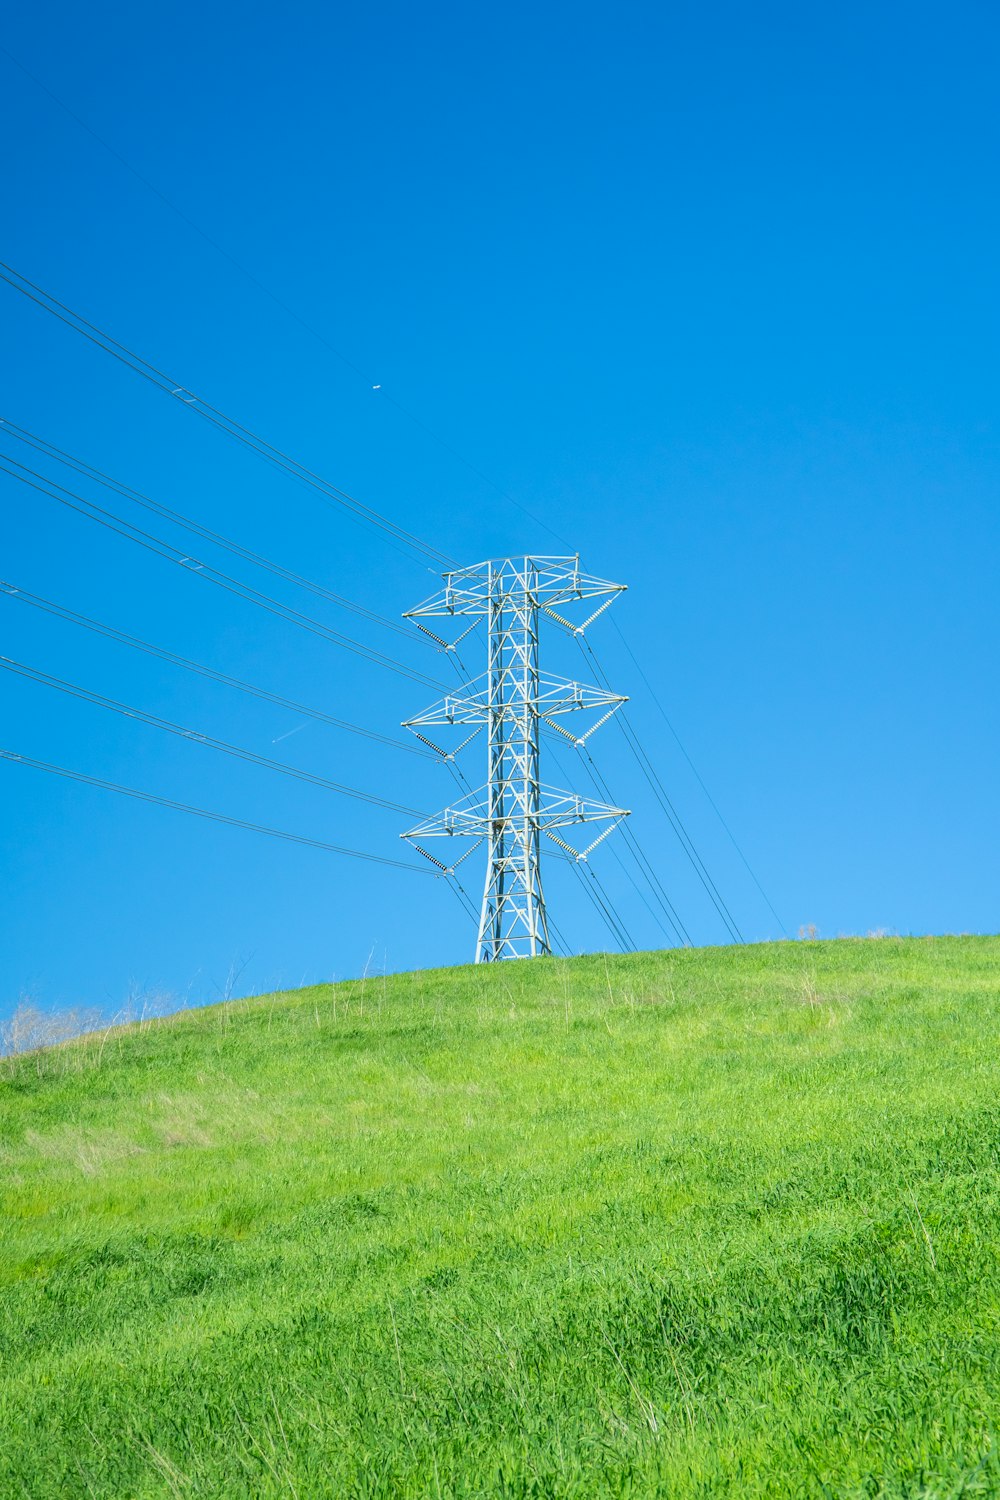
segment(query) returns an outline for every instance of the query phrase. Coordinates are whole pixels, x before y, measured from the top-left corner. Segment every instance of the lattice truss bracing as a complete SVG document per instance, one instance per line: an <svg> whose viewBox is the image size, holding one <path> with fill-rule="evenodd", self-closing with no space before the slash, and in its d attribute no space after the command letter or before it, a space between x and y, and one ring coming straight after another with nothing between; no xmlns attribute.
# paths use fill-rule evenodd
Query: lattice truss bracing
<svg viewBox="0 0 1000 1500"><path fill-rule="evenodd" d="M626 810L544 784L540 778L540 740L542 724L579 747L628 700L619 695L539 670L539 626L542 615L571 634L582 635L625 588L581 572L578 557L522 557L485 561L444 575L445 589L406 614L445 651L453 652L482 618L487 622L487 672L404 723L423 743L450 762L485 730L487 750L487 783L402 835L448 876L485 840L489 850L476 950L476 963L551 952L541 873L542 838L551 840L566 858L582 861L629 815ZM438 858L422 846L425 841L442 838L477 840L457 858ZM424 623L432 618L460 620L465 626L451 642ZM597 836L578 849L569 840L577 824L604 824ZM444 729L460 731L461 742L450 751L436 743Z"/></svg>

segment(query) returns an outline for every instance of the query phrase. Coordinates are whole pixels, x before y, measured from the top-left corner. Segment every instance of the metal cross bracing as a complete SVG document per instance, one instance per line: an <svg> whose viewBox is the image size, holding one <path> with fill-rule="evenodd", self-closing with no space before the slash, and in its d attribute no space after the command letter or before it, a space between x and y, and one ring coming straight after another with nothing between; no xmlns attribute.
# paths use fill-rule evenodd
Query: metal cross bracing
<svg viewBox="0 0 1000 1500"><path fill-rule="evenodd" d="M487 784L401 835L448 877L485 840L488 849L475 962L550 954L551 948L541 872L542 838L549 838L566 858L581 862L629 815L627 810L542 783L540 775L540 740L542 724L579 747L628 700L613 692L542 672L539 663L541 616L579 638L625 588L581 571L578 557L525 556L486 561L444 574L445 588L406 614L445 651L453 652L482 618L487 621L487 672L404 723L428 747L449 763L485 729L487 742ZM478 841L456 859L440 859L421 846L425 840L458 837ZM601 822L607 825L584 849L575 849L565 835L576 825ZM442 726L468 730L457 747L447 752L424 732ZM433 618L463 620L472 619L451 643L423 622ZM597 716L576 734L558 721L578 712ZM585 618L575 623L569 616L583 603Z"/></svg>

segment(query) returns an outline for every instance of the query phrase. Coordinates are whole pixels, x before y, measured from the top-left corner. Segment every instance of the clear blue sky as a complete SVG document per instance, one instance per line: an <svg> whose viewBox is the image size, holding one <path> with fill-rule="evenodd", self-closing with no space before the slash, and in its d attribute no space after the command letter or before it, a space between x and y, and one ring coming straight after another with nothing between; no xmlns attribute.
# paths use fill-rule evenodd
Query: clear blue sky
<svg viewBox="0 0 1000 1500"><path fill-rule="evenodd" d="M352 6L191 6L43 6L10 14L3 44L59 101L346 358L291 317L1 53L4 259L237 419L458 559L561 548L494 485L579 548L587 567L630 586L615 612L635 652L789 932L997 930L997 759L997 11L984 4ZM369 955L395 969L469 959L474 933L441 883L263 839L0 763L4 892L0 937L0 1015L28 993L46 1005L119 1005L130 984L192 1002L215 997L234 959L247 958L246 987L357 974ZM1 415L216 529L392 617L434 590L433 574L259 462L2 285ZM266 616L3 478L3 578L117 628L386 733L434 694ZM394 857L406 819L259 770L0 673L4 748L212 809ZM203 731L431 812L452 796L446 771L249 699L0 597L4 655ZM608 622L592 639L746 937L774 937L778 930ZM614 726L607 726L593 751L697 942L723 941L724 933ZM435 655L233 563L241 577L436 674ZM553 867L549 904L575 948L609 945L583 896ZM661 946L663 937L608 849L597 867L639 946ZM576 666L553 641L549 666Z"/></svg>

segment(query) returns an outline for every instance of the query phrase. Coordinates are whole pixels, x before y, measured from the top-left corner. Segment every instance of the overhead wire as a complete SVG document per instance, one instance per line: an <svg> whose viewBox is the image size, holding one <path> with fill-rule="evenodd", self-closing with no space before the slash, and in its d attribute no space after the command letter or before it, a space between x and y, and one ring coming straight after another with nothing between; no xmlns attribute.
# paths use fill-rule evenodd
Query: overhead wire
<svg viewBox="0 0 1000 1500"><path fill-rule="evenodd" d="M623 717L620 727L633 751L647 781L651 787L684 852L732 939L741 944L745 942L743 935L731 912L671 800L664 789L662 781L640 742L633 737L629 721Z"/></svg>
<svg viewBox="0 0 1000 1500"><path fill-rule="evenodd" d="M613 912L617 923L627 946L623 951L635 951L635 945L624 922L620 917L613 905L594 867L589 862L585 862L585 867L598 891L602 900Z"/></svg>
<svg viewBox="0 0 1000 1500"><path fill-rule="evenodd" d="M674 941L690 945L690 938L652 865L628 821L621 822L621 829L627 847L645 880L660 905L669 927L665 926L663 919L654 909L620 854L613 839L609 845L609 850L664 935ZM617 805L605 780L601 775L587 747L583 746L581 750L585 768L599 796L603 796L611 805ZM549 750L565 778L566 773L561 760L555 752L554 746L550 745Z"/></svg>
<svg viewBox="0 0 1000 1500"><path fill-rule="evenodd" d="M389 403L414 426L446 451L502 498L532 520L555 539L573 551L573 545L555 529L525 506L386 390L382 382L374 383L368 374L272 289L210 235L94 129L1 43L0 50L46 95L169 209L269 299L354 373L362 379L371 391L376 391L380 399Z"/></svg>
<svg viewBox="0 0 1000 1500"><path fill-rule="evenodd" d="M657 872L629 822L625 821L621 826L624 840L636 863L665 916L675 939L682 944L691 945L690 935L668 894ZM599 795L615 806L615 801L609 787L588 746L583 746L580 751L584 766ZM613 843L612 851L631 881L631 872L627 870Z"/></svg>
<svg viewBox="0 0 1000 1500"><path fill-rule="evenodd" d="M594 908L603 919L610 933L622 952L627 951L629 944L618 925L613 914L597 893L593 886L588 884L578 861L574 859L569 861L581 886Z"/></svg>
<svg viewBox="0 0 1000 1500"><path fill-rule="evenodd" d="M244 747L236 746L108 697L4 656L0 656L0 669L123 716L261 767L369 804L418 818L422 816L418 811L393 801L261 755Z"/></svg>
<svg viewBox="0 0 1000 1500"><path fill-rule="evenodd" d="M678 734L659 697L631 647L617 619L612 616L612 623L649 694L715 814L785 938L789 939L789 934L756 873L751 865Z"/></svg>
<svg viewBox="0 0 1000 1500"><path fill-rule="evenodd" d="M478 918L471 900L464 886L457 876L453 875L445 877L445 883L455 894L466 915L476 922Z"/></svg>
<svg viewBox="0 0 1000 1500"><path fill-rule="evenodd" d="M332 500L349 511L355 519L363 520L380 528L392 539L439 561L449 561L437 548L430 548L413 535L323 479L205 401L178 387L173 387L168 392L187 405L195 405L197 411L221 430L319 492L328 503ZM23 441L29 441L37 451L45 452L79 472L192 532L302 587L307 588L328 600L411 637L393 622L386 621L374 612L355 605L329 590L322 589L311 582L226 538L133 490L49 444L22 429L16 429L16 435ZM343 785L228 744L117 703L68 683L5 659L0 665L19 674L139 720L268 768L382 806L414 816L421 816L414 810ZM179 549L174 548L100 507L21 464L10 455L0 455L23 474L4 468L3 472L54 499L67 503L77 512L101 523L171 560L191 564L191 558L181 558ZM18 285L18 273L3 265L3 270L13 273L2 278L41 307L118 359L162 389L168 389L168 377L120 343L24 278L25 286ZM403 671L405 675L434 687L440 686L421 673L415 673L372 650L308 619L295 611L206 565L200 563L191 571L197 571L242 597L259 604L286 619L302 624L338 644L345 645L370 659ZM337 852L356 853L358 857L370 857L316 840L306 840L299 837L181 804L93 778L41 763L24 761L54 773L105 786L128 795L174 807L219 821L252 828L276 837L285 837ZM418 868L387 859L379 859L380 863L406 868ZM197 671L197 664L183 663ZM204 675L217 675L206 669ZM17 424L8 424L14 430ZM245 690L249 685L239 684Z"/></svg>
<svg viewBox="0 0 1000 1500"><path fill-rule="evenodd" d="M408 548L436 567L454 565L454 559L330 482L181 384L46 291L7 263L0 261L0 280L169 396L186 406L233 440L319 494L328 506L342 509L360 523L377 527L397 550Z"/></svg>
<svg viewBox="0 0 1000 1500"><path fill-rule="evenodd" d="M203 562L184 554L182 550L22 464L8 454L0 453L0 471L68 508L165 559L269 612L361 657L422 685L441 691L442 685L426 675L322 623Z"/></svg>
<svg viewBox="0 0 1000 1500"><path fill-rule="evenodd" d="M626 876L638 896L652 916L660 930L670 941L686 944L690 942L685 929L676 916L651 863L647 859L637 839L629 838L627 834L628 825L623 823L622 828L628 849L663 910L663 916L655 909L621 856L614 842L610 845L610 852ZM592 776L595 787L601 791L597 778Z"/></svg>
<svg viewBox="0 0 1000 1500"><path fill-rule="evenodd" d="M409 743L350 722L204 665L76 612L54 602L28 592L5 580L0 579L0 593L99 635L261 700L311 719L428 760L436 759L431 753Z"/></svg>
<svg viewBox="0 0 1000 1500"><path fill-rule="evenodd" d="M285 831L184 803L45 762L5 749L0 749L0 759L156 805L183 812L216 822L329 852L423 875L431 873L420 866Z"/></svg>
<svg viewBox="0 0 1000 1500"><path fill-rule="evenodd" d="M456 783L470 796L473 792L473 788L455 757L438 751L434 758L444 762ZM446 647L443 652L453 667L462 688L468 691L473 691L473 686L461 659L454 650Z"/></svg>
<svg viewBox="0 0 1000 1500"><path fill-rule="evenodd" d="M745 941L677 812L664 788L659 774L638 740L623 709L615 715L615 719L682 848L727 930L735 942L741 943ZM603 685L609 687L608 680L589 642L577 636L581 651L589 657Z"/></svg>
<svg viewBox="0 0 1000 1500"><path fill-rule="evenodd" d="M127 485L6 418L0 417L0 425L19 441L118 495L234 555L334 605L411 640L416 639L411 631L398 623L254 551Z"/></svg>
<svg viewBox="0 0 1000 1500"><path fill-rule="evenodd" d="M570 945L546 908L546 923L554 941L558 946L557 953L559 957L568 958L572 956L572 950Z"/></svg>
<svg viewBox="0 0 1000 1500"><path fill-rule="evenodd" d="M602 917L612 936L623 952L635 949L616 906L599 881L589 861L577 859L572 853L566 852L557 855L572 866L581 886L591 903ZM554 761L565 778L566 773L561 760L550 746ZM585 866L588 875L593 885L588 884L580 865ZM614 850L615 857L620 859Z"/></svg>

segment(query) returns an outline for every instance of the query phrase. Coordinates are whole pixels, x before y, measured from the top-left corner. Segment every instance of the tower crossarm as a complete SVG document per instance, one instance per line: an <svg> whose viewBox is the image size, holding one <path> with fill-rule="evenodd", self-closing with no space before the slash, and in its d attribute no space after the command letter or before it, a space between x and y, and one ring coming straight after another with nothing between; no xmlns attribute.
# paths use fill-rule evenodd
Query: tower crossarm
<svg viewBox="0 0 1000 1500"><path fill-rule="evenodd" d="M579 601L617 596L628 586L608 581L580 570L578 557L533 556L485 561L443 574L445 587L403 615L419 624L425 618L472 615L486 616L508 597L536 608L552 609ZM530 574L530 585L526 595L524 579Z"/></svg>
<svg viewBox="0 0 1000 1500"><path fill-rule="evenodd" d="M447 695L427 709L403 722L403 727L416 731L430 726L482 724L498 712L509 717L523 713L526 702L531 712L546 718L586 710L605 711L601 722L628 701L627 696L551 674L540 673L536 693L527 700L501 702L498 710L496 696L491 708L489 680L483 677L472 682L465 691Z"/></svg>
<svg viewBox="0 0 1000 1500"><path fill-rule="evenodd" d="M627 696L614 693L606 689L543 673L540 678L536 704L538 714L550 716L568 714L584 710L596 710L615 711L628 701Z"/></svg>
<svg viewBox="0 0 1000 1500"><path fill-rule="evenodd" d="M487 787L475 792L421 822L401 835L403 839L415 843L424 838L466 836L482 837L496 831L499 826L521 824L524 819L523 810L518 809L500 818L491 815L487 798ZM530 814L529 822L541 832L588 822L610 821L616 824L630 815L630 811L562 789L545 786L540 788L538 808Z"/></svg>

